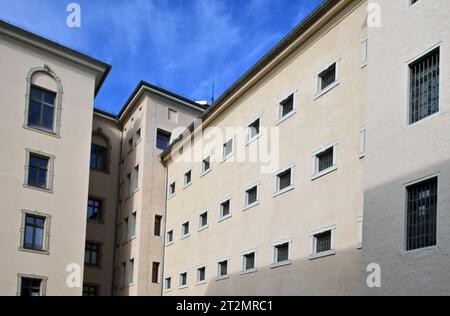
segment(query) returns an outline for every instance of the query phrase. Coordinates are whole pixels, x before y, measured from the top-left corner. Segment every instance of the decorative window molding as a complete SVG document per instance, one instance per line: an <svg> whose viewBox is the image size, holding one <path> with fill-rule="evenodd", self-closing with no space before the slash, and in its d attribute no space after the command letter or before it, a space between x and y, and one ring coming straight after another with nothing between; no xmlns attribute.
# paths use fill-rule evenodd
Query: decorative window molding
<svg viewBox="0 0 450 316"><path fill-rule="evenodd" d="M24 187L27 188L41 191L49 193L53 193L54 174L55 156L41 151L26 148L25 167ZM48 159L47 172L46 179L46 183L45 187L41 187L33 186L29 184L30 160L30 155L36 155Z"/></svg>
<svg viewBox="0 0 450 316"><path fill-rule="evenodd" d="M52 216L51 215L35 211L23 210L21 212L22 216L21 221L20 236L20 240L19 251L32 253L39 254L49 255L50 235L51 220ZM42 241L43 245L42 250L38 250L28 249L25 246L25 237L26 221L27 215L39 217L45 219L44 226L43 239Z"/></svg>
<svg viewBox="0 0 450 316"><path fill-rule="evenodd" d="M63 96L64 92L62 82L55 72L53 72L47 64L42 67L37 67L30 69L27 75L26 80L25 108L24 115L24 123L23 127L26 129L35 131L59 138L60 138L62 107ZM54 118L53 126L53 130L49 130L43 129L37 127L29 126L29 116L30 108L31 91L33 76L38 73L43 73L53 78L56 84L57 91L53 91L56 93Z"/></svg>
<svg viewBox="0 0 450 316"><path fill-rule="evenodd" d="M29 274L23 274L19 273L18 275L17 273L17 289L16 296L21 296L22 284L22 280L25 279L30 279L39 280L41 281L40 286L40 291L39 296L46 296L46 292L47 286L48 277Z"/></svg>

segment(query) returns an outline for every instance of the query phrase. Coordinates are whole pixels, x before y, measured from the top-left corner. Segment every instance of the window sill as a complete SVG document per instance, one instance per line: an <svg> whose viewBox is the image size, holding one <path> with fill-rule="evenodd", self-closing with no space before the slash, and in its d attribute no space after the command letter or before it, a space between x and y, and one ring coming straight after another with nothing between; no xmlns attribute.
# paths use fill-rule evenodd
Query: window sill
<svg viewBox="0 0 450 316"><path fill-rule="evenodd" d="M204 177L205 176L211 172L213 170L211 168L207 170L202 172L200 176L200 178Z"/></svg>
<svg viewBox="0 0 450 316"><path fill-rule="evenodd" d="M175 243L173 241L168 243L164 246L169 247L171 246Z"/></svg>
<svg viewBox="0 0 450 316"><path fill-rule="evenodd" d="M434 118L443 114L440 109L439 111L418 121L413 123L409 123L409 119L408 117L407 128L413 128L422 124L426 124L426 122L433 119ZM439 106L441 106L440 103Z"/></svg>
<svg viewBox="0 0 450 316"><path fill-rule="evenodd" d="M369 62L365 62L361 65L361 69L363 69L367 67L368 63Z"/></svg>
<svg viewBox="0 0 450 316"><path fill-rule="evenodd" d="M292 260L288 260L288 261L281 262L279 263L275 263L270 266L271 269L274 269L287 266L292 265Z"/></svg>
<svg viewBox="0 0 450 316"><path fill-rule="evenodd" d="M360 154L359 157L360 160L364 159L366 156L365 152L364 154Z"/></svg>
<svg viewBox="0 0 450 316"><path fill-rule="evenodd" d="M297 113L297 111L295 110L287 114L283 117L278 120L275 124L275 126L281 125L284 122L291 117Z"/></svg>
<svg viewBox="0 0 450 316"><path fill-rule="evenodd" d="M243 271L239 274L241 275L246 275L253 274L257 272L257 269L256 268L254 269Z"/></svg>
<svg viewBox="0 0 450 316"><path fill-rule="evenodd" d="M254 203L244 207L243 210L244 212L255 207L260 205L260 202L258 201Z"/></svg>
<svg viewBox="0 0 450 316"><path fill-rule="evenodd" d="M36 187L25 184L24 183L23 187L29 189L36 190L42 192L51 194L55 192L51 189L48 189Z"/></svg>
<svg viewBox="0 0 450 316"><path fill-rule="evenodd" d="M320 178L333 172L337 170L338 169L337 166L334 166L319 173L314 175L311 180L312 181L313 181Z"/></svg>
<svg viewBox="0 0 450 316"><path fill-rule="evenodd" d="M404 250L404 255L408 256L409 255L416 255L423 252L432 252L437 250L438 248L438 246L432 246L424 248L423 248L407 251L409 250Z"/></svg>
<svg viewBox="0 0 450 316"><path fill-rule="evenodd" d="M323 90L319 92L314 96L313 101L317 100L318 99L322 96L326 94L332 90L340 84L340 81L337 81L335 82Z"/></svg>
<svg viewBox="0 0 450 316"><path fill-rule="evenodd" d="M188 287L186 284L185 286L181 286L177 289L182 290L189 288Z"/></svg>
<svg viewBox="0 0 450 316"><path fill-rule="evenodd" d="M164 293L168 293L172 292L172 289L167 289L162 292Z"/></svg>
<svg viewBox="0 0 450 316"><path fill-rule="evenodd" d="M176 195L176 193L173 194L168 196L168 200L169 200L175 197Z"/></svg>
<svg viewBox="0 0 450 316"><path fill-rule="evenodd" d="M24 252L33 254L44 255L48 255L46 256L50 255L49 251L43 250L42 251L38 250L29 249L21 247L19 249L20 252Z"/></svg>
<svg viewBox="0 0 450 316"><path fill-rule="evenodd" d="M335 249L321 253L315 254L310 255L308 259L310 260L310 261L335 255L336 253Z"/></svg>
<svg viewBox="0 0 450 316"><path fill-rule="evenodd" d="M179 239L182 240L186 239L192 236L191 235L191 234L188 234L183 236Z"/></svg>
<svg viewBox="0 0 450 316"><path fill-rule="evenodd" d="M226 276L221 276L216 278L216 281L222 281L230 279L230 275L224 275Z"/></svg>
<svg viewBox="0 0 450 316"><path fill-rule="evenodd" d="M273 196L274 198L286 193L291 191L295 189L295 187L293 186L289 186L291 187L288 187L280 191L274 193Z"/></svg>
<svg viewBox="0 0 450 316"><path fill-rule="evenodd" d="M205 225L207 226L200 227L198 230L198 232L201 232L209 228L209 225Z"/></svg>
<svg viewBox="0 0 450 316"><path fill-rule="evenodd" d="M247 147L251 145L251 144L255 142L260 138L261 138L262 135L260 134L256 136L249 140L248 139L245 143L245 147L246 145Z"/></svg>
<svg viewBox="0 0 450 316"><path fill-rule="evenodd" d="M219 223L231 218L232 216L232 214L230 214L221 218L219 218L218 223Z"/></svg>
<svg viewBox="0 0 450 316"><path fill-rule="evenodd" d="M61 139L60 135L54 132L41 129L32 127L25 125L23 125L23 128L30 131L36 132L49 136L59 139Z"/></svg>
<svg viewBox="0 0 450 316"><path fill-rule="evenodd" d="M207 283L206 279L205 281L201 281L196 283L195 285L197 286L201 286L207 284Z"/></svg>
<svg viewBox="0 0 450 316"><path fill-rule="evenodd" d="M183 191L184 190L190 187L191 185L192 187L193 182L191 182L187 184L183 187Z"/></svg>
<svg viewBox="0 0 450 316"><path fill-rule="evenodd" d="M221 163L224 163L232 157L234 156L234 152L232 153L231 154L227 156L222 158Z"/></svg>

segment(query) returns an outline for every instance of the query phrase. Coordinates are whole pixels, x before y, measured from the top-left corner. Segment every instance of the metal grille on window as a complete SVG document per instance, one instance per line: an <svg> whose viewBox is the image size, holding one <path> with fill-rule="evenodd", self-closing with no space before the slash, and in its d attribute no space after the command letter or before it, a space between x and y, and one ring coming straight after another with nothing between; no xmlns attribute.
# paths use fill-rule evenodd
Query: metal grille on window
<svg viewBox="0 0 450 316"><path fill-rule="evenodd" d="M279 190L282 190L287 188L291 186L291 177L292 171L293 170L289 169L278 175L279 186Z"/></svg>
<svg viewBox="0 0 450 316"><path fill-rule="evenodd" d="M245 270L251 270L255 268L255 254L253 253L243 256L245 257Z"/></svg>
<svg viewBox="0 0 450 316"><path fill-rule="evenodd" d="M221 208L222 213L222 217L226 216L230 214L230 201L225 201L227 202L222 203Z"/></svg>
<svg viewBox="0 0 450 316"><path fill-rule="evenodd" d="M439 111L439 95L440 55L440 50L438 48L410 65L410 116L409 120L411 125Z"/></svg>
<svg viewBox="0 0 450 316"><path fill-rule="evenodd" d="M253 188L247 191L247 204L250 205L256 202L257 202L257 192L258 188L256 187Z"/></svg>
<svg viewBox="0 0 450 316"><path fill-rule="evenodd" d="M321 84L320 87L322 91L335 82L336 78L336 64L333 64L319 75Z"/></svg>
<svg viewBox="0 0 450 316"><path fill-rule="evenodd" d="M331 231L329 231L317 235L315 236L316 242L316 253L320 253L324 252L332 250L331 249L331 239L332 239L331 235Z"/></svg>
<svg viewBox="0 0 450 316"><path fill-rule="evenodd" d="M437 241L437 196L438 182L437 178L436 178L411 186L407 188L407 251L434 246L435 246Z"/></svg>
<svg viewBox="0 0 450 316"><path fill-rule="evenodd" d="M289 244L287 243L282 245L276 246L277 256L277 262L281 262L289 260Z"/></svg>
<svg viewBox="0 0 450 316"><path fill-rule="evenodd" d="M334 148L330 148L325 151L317 155L318 163L318 172L321 172L332 167L334 162Z"/></svg>
<svg viewBox="0 0 450 316"><path fill-rule="evenodd" d="M285 100L281 102L281 117L283 117L292 112L294 108L294 96L292 95Z"/></svg>

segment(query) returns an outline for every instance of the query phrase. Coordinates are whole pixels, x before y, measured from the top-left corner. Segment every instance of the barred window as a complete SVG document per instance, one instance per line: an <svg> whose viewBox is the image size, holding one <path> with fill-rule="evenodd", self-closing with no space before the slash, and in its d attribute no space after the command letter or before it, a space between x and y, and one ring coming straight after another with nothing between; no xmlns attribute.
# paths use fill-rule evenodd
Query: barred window
<svg viewBox="0 0 450 316"><path fill-rule="evenodd" d="M246 206L249 206L257 202L258 200L258 186L254 186L246 191Z"/></svg>
<svg viewBox="0 0 450 316"><path fill-rule="evenodd" d="M315 235L316 243L316 252L317 254L329 251L332 249L331 240L332 242L332 235L331 231L328 231L323 233Z"/></svg>
<svg viewBox="0 0 450 316"><path fill-rule="evenodd" d="M219 262L218 267L218 275L219 277L223 277L228 275L228 262L227 260L225 261Z"/></svg>
<svg viewBox="0 0 450 316"><path fill-rule="evenodd" d="M437 244L437 201L438 179L435 178L407 187L407 250L409 251L434 246Z"/></svg>
<svg viewBox="0 0 450 316"><path fill-rule="evenodd" d="M292 170L291 168L282 172L277 175L277 192L281 191L288 188L292 186Z"/></svg>
<svg viewBox="0 0 450 316"><path fill-rule="evenodd" d="M291 94L290 96L281 102L280 103L280 119L284 118L286 116L294 111L294 94Z"/></svg>
<svg viewBox="0 0 450 316"><path fill-rule="evenodd" d="M283 262L288 261L290 260L289 255L289 249L290 245L287 241L287 243L285 243L275 246L275 263L279 263Z"/></svg>
<svg viewBox="0 0 450 316"><path fill-rule="evenodd" d="M320 73L319 75L320 87L320 91L324 90L331 85L336 81L336 62L329 67L325 70Z"/></svg>
<svg viewBox="0 0 450 316"><path fill-rule="evenodd" d="M410 71L410 116L409 121L411 125L439 111L439 86L440 64L440 49L438 48L423 57L409 65Z"/></svg>
<svg viewBox="0 0 450 316"><path fill-rule="evenodd" d="M243 257L243 271L247 271L254 270L255 268L255 253L253 252L251 253L245 254Z"/></svg>

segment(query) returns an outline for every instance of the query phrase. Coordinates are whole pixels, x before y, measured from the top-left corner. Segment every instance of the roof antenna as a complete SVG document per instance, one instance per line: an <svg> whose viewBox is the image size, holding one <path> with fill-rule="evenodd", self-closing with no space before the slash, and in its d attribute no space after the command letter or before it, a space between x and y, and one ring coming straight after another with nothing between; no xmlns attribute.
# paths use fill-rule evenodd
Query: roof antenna
<svg viewBox="0 0 450 316"><path fill-rule="evenodd" d="M215 101L215 77L213 77L212 80L212 92L211 103L212 105Z"/></svg>

